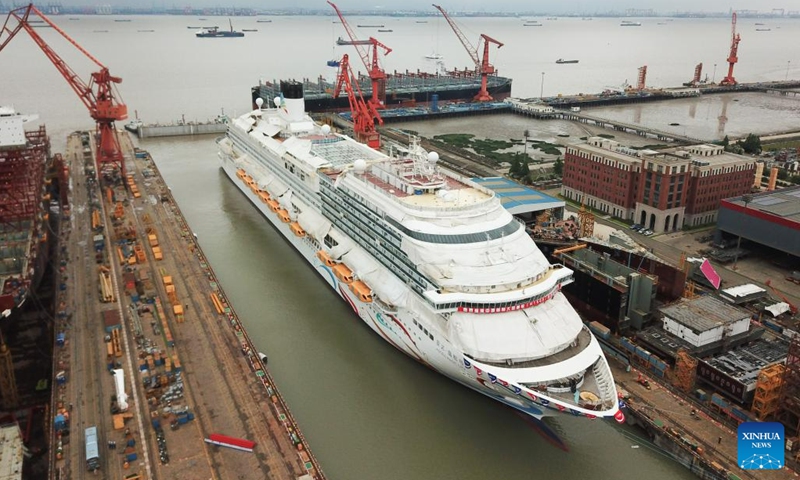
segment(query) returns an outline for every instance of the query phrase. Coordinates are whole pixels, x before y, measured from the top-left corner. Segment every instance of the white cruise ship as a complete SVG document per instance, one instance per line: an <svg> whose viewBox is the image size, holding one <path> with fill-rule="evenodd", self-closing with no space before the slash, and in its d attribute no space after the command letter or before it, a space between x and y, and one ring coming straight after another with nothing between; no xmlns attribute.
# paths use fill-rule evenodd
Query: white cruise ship
<svg viewBox="0 0 800 480"><path fill-rule="evenodd" d="M282 96L274 99L275 108L265 108L261 99L256 102L260 108L231 121L227 135L218 141L222 168L236 185L319 274L381 338L418 361L460 383L536 418L559 413L589 417L611 417L624 422L611 372L598 343L560 291L562 286L572 281L572 270L549 263L519 222L502 206L494 193L461 176L437 167L438 154L425 152L414 141L409 149L395 149L387 155L316 123L304 111L302 84L282 81Z"/></svg>

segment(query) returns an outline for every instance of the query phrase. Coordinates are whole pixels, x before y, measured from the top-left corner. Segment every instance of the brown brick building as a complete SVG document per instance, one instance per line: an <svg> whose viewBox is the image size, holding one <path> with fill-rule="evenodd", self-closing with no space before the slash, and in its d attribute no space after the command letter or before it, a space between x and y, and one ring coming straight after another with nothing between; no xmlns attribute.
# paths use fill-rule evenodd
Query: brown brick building
<svg viewBox="0 0 800 480"><path fill-rule="evenodd" d="M755 161L751 158L724 152L723 147L714 145L699 145L661 150L636 150L622 146L617 142L599 137L592 137L584 144L568 146L565 153L562 195L614 216L644 225L657 233L682 229L683 225L694 226L715 222L720 199L746 194L754 183Z"/></svg>

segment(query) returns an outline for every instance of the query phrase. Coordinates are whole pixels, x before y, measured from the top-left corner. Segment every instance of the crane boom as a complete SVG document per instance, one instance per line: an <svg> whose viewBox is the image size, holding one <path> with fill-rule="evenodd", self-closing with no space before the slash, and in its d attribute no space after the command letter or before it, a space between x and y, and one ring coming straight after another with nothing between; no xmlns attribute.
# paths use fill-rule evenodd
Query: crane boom
<svg viewBox="0 0 800 480"><path fill-rule="evenodd" d="M732 33L730 51L728 58L729 67L727 76L720 81L720 85L736 85L737 83L733 74L734 70L734 66L738 61L738 46L741 39L740 35L736 32L737 14L733 11L731 24L732 26Z"/></svg>
<svg viewBox="0 0 800 480"><path fill-rule="evenodd" d="M481 75L481 87L479 91L473 99L480 102L494 100L487 91L488 79L488 75L496 73L494 66L489 61L489 45L493 43L500 49L504 44L485 34L481 34L478 43L478 48L475 48L469 41L455 22L440 5L432 4L444 17L472 59L475 65L475 72ZM483 43L483 54L480 58L478 50Z"/></svg>
<svg viewBox="0 0 800 480"><path fill-rule="evenodd" d="M480 57L479 59L477 48L471 44L465 35L454 21L440 5L433 4L433 7L440 11L447 22L471 57L476 67L476 70L480 68Z"/></svg>
<svg viewBox="0 0 800 480"><path fill-rule="evenodd" d="M19 31L24 29L62 75L90 112L90 116L95 120L98 137L98 153L97 160L100 165L112 164L117 165L124 177L124 160L114 124L115 120L123 120L127 118L127 106L117 100L118 95L115 91L114 85L122 82L122 78L110 75L108 68L91 55L32 4L10 11L1 31L0 35L8 34L0 43L0 52L14 38ZM89 83L84 82L72 68L48 45L31 24L29 18L32 13L39 17L99 67L100 71L91 74L91 79ZM18 24L12 28L9 23L13 17Z"/></svg>
<svg viewBox="0 0 800 480"><path fill-rule="evenodd" d="M350 38L350 42L343 42L343 44L353 45L356 49L369 75L372 85L372 96L369 102L376 108L384 108L386 74L380 66L378 59L378 48L383 49L384 55L388 55L392 50L371 36L368 41L359 40L339 9L335 4L328 0L328 3L335 11ZM371 44L372 50L372 57L370 60L369 51L362 46Z"/></svg>

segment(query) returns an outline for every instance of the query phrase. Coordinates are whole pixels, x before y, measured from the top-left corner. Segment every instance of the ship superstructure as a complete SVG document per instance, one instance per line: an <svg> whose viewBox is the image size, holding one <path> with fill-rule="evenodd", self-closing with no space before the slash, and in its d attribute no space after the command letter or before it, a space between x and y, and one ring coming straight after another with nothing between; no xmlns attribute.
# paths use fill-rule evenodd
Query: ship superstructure
<svg viewBox="0 0 800 480"><path fill-rule="evenodd" d="M23 124L37 119L36 115L20 115L12 107L0 107L0 205L0 295L0 314L8 316L24 303L31 289L35 287L42 275L44 252L42 247L47 239L46 225L45 192L44 176L50 155L50 146L44 125L26 132Z"/></svg>
<svg viewBox="0 0 800 480"><path fill-rule="evenodd" d="M436 152L427 153L413 140L409 148L395 148L387 155L316 123L305 113L302 84L284 82L272 108L260 108L233 120L226 136L218 141L222 168L236 185L370 328L385 340L418 361L467 386L537 418L560 411L578 416L623 418L610 370L598 343L559 290L572 280L572 271L560 265L551 265L516 219L505 210L493 192L461 176L438 167Z"/></svg>

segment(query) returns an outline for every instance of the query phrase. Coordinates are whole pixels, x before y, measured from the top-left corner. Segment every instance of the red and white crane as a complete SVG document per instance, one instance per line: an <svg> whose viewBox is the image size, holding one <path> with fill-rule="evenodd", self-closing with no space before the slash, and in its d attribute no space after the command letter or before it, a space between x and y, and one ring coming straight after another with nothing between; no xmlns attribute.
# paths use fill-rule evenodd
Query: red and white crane
<svg viewBox="0 0 800 480"><path fill-rule="evenodd" d="M740 36L736 31L737 16L735 11L732 14L732 32L730 52L729 56L727 60L729 64L728 74L720 81L720 85L734 86L738 83L733 76L734 66L738 61L738 47L740 40Z"/></svg>
<svg viewBox="0 0 800 480"><path fill-rule="evenodd" d="M393 50L372 37L367 40L359 40L352 28L336 5L330 1L326 2L334 9L349 37L350 41L345 43L354 46L366 69L371 80L372 86L372 95L369 103L376 108L384 108L385 104L386 75L385 71L381 68L378 60L379 46L383 51L383 55L387 55ZM365 46L371 46L372 53L371 58L369 52Z"/></svg>
<svg viewBox="0 0 800 480"><path fill-rule="evenodd" d="M504 44L484 34L480 35L477 48L472 45L454 21L441 6L433 4L436 9L440 11L460 41L471 57L475 65L475 71L481 75L481 88L473 100L481 102L494 100L487 91L488 75L496 73L495 67L489 63L489 46L491 43L496 44L498 49L504 45ZM480 58L478 51L483 42L483 53Z"/></svg>
<svg viewBox="0 0 800 480"><path fill-rule="evenodd" d="M346 53L340 62L336 85L333 95L334 99L338 97L343 87L346 92L350 106L356 139L374 149L379 149L381 145L380 136L375 127L375 121L382 125L383 121L376 107L373 103L365 101L359 85L354 76L352 69L349 64L349 58Z"/></svg>
<svg viewBox="0 0 800 480"><path fill-rule="evenodd" d="M90 116L96 121L96 131L98 139L97 159L98 167L117 166L124 178L124 160L114 122L127 119L127 106L121 102L115 84L121 83L123 79L111 75L107 67L84 49L32 4L11 10L0 32L0 52L23 29L27 32L69 84L90 112ZM90 83L85 83L39 35L29 19L31 14L35 14L62 36L99 67L100 71L91 74ZM16 25L12 24L12 19L16 21Z"/></svg>

